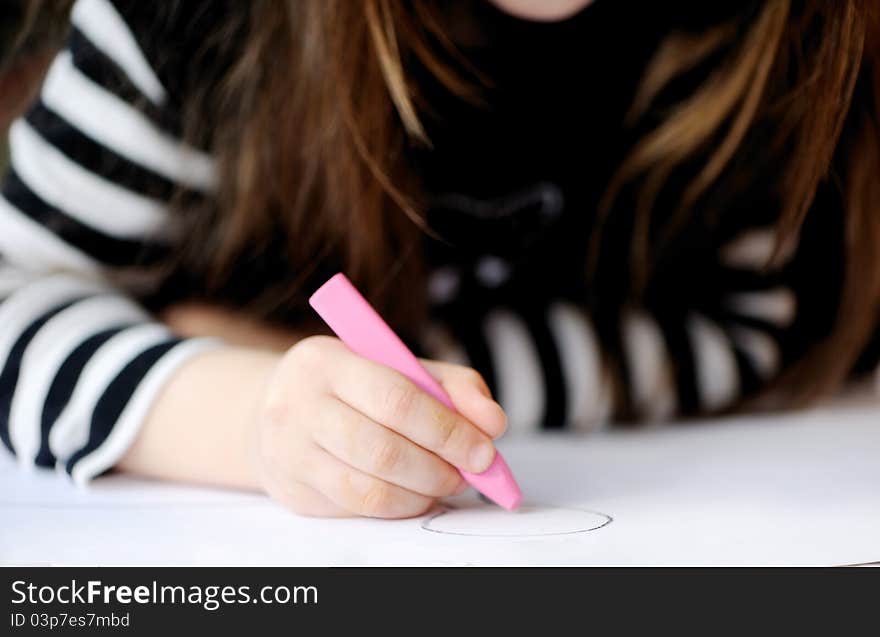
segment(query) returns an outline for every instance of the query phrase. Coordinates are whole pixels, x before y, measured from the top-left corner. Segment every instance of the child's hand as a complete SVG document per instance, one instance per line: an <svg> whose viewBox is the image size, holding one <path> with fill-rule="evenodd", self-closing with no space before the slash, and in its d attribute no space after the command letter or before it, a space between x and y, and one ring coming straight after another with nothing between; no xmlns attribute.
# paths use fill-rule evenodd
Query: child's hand
<svg viewBox="0 0 880 637"><path fill-rule="evenodd" d="M427 394L398 372L356 355L334 337L310 337L291 347L272 373L258 415L257 463L263 484L270 495L300 514L322 516L359 515L388 518L411 517L427 511L436 498L461 492L466 485L455 467L477 473L489 468L496 452L491 440L503 433L507 420L499 405L492 400L484 380L472 369L450 364L422 361L453 399L460 416Z"/></svg>

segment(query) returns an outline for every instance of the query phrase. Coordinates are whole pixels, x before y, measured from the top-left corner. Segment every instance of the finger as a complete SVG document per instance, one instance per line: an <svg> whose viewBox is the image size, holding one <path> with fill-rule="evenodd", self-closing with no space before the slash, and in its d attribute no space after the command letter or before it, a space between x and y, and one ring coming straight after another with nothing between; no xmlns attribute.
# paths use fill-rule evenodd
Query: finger
<svg viewBox="0 0 880 637"><path fill-rule="evenodd" d="M412 517L423 514L432 506L434 499L408 490L365 473L348 465L324 450L316 447L310 456L307 474L307 484L319 491L336 505L352 513L362 516L391 519Z"/></svg>
<svg viewBox="0 0 880 637"><path fill-rule="evenodd" d="M267 485L266 490L271 497L290 510L299 515L314 517L353 517L352 513L335 504L322 494L310 487L298 482L282 484L274 483Z"/></svg>
<svg viewBox="0 0 880 637"><path fill-rule="evenodd" d="M401 374L389 368L353 354L339 368L331 383L332 392L344 402L373 420L393 430L422 447L433 452L454 466L473 473L484 472L491 464L496 453L491 439L476 426L463 416L450 409L420 389Z"/></svg>
<svg viewBox="0 0 880 637"><path fill-rule="evenodd" d="M450 363L421 359L422 364L440 383L451 397L456 408L463 416L476 425L485 433L494 439L502 435L506 429L507 423L506 415L501 407L492 397L488 386L482 376L473 368Z"/></svg>
<svg viewBox="0 0 880 637"><path fill-rule="evenodd" d="M352 514L336 505L317 491L303 484L300 475L306 462L306 456L312 445L308 444L305 448L301 445L292 445L289 437L281 435L282 429L273 428L271 437L263 441L263 445L271 450L271 454L267 455L265 464L260 468L263 475L262 482L269 496L294 512L303 515L321 517L336 517L351 516Z"/></svg>
<svg viewBox="0 0 880 637"><path fill-rule="evenodd" d="M461 488L462 478L452 465L397 433L370 419L335 397L322 407L321 421L313 431L313 439L321 447L347 464L366 473L414 492L433 497L441 497L451 495Z"/></svg>

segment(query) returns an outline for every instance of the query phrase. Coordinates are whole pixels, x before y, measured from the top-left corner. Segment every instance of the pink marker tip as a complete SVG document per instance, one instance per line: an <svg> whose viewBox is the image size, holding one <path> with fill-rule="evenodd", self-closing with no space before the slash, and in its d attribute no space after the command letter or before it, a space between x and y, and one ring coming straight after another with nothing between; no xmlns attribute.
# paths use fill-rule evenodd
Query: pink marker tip
<svg viewBox="0 0 880 637"><path fill-rule="evenodd" d="M523 498L522 493L508 465L500 453L496 453L494 460L488 469L481 473L475 474L461 471L464 478L481 493L496 503L509 511L515 511L520 505Z"/></svg>
<svg viewBox="0 0 880 637"><path fill-rule="evenodd" d="M419 387L451 409L455 409L451 399L439 383L428 373L415 356L343 274L338 273L325 282L310 298L310 304L342 341L354 352L364 357L392 368L406 376ZM498 452L487 471L475 474L459 470L465 480L481 493L507 510L516 510L522 501L522 493L503 457Z"/></svg>

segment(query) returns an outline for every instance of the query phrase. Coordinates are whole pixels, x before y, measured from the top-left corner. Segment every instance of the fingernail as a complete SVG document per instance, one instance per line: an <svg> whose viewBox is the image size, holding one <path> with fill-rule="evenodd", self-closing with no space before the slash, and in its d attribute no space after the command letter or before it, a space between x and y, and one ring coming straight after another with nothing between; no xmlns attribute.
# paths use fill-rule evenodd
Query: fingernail
<svg viewBox="0 0 880 637"><path fill-rule="evenodd" d="M493 401L494 406L497 411L500 415L501 427L502 431L506 429L507 425L507 416L504 410L498 402Z"/></svg>
<svg viewBox="0 0 880 637"><path fill-rule="evenodd" d="M498 437L506 430L507 422L507 416L500 404L493 400L487 400L490 411L494 413L493 420L486 424L489 424L493 430L497 430L497 433L493 433L493 437Z"/></svg>
<svg viewBox="0 0 880 637"><path fill-rule="evenodd" d="M490 390L486 386L480 385L476 385L475 388L480 395L490 400L493 400Z"/></svg>
<svg viewBox="0 0 880 637"><path fill-rule="evenodd" d="M488 442L481 442L471 450L469 457L473 473L480 473L486 470L491 464L495 454L494 446Z"/></svg>

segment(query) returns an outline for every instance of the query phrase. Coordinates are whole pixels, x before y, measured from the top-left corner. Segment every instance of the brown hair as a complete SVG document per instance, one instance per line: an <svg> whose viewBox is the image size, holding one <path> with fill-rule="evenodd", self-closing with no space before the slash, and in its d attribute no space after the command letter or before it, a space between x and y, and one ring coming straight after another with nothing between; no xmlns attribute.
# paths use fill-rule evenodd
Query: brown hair
<svg viewBox="0 0 880 637"><path fill-rule="evenodd" d="M250 4L244 47L220 79L194 103L200 115L212 104L215 150L221 173L219 197L194 215L203 230L189 253L219 284L235 267L242 254L281 235L294 279L257 297L254 312L269 313L280 303L303 303L303 285L318 261L333 256L398 325L416 324L423 315L419 239L425 229L418 183L405 162L408 144L430 144L420 120L426 107L408 69L415 63L426 69L455 94L473 99L475 83L446 30L438 1L258 0ZM711 61L714 68L688 98L667 106L658 124L646 132L612 178L600 210L607 219L624 184L637 186L636 229L632 244L633 273L638 282L649 277L654 257L684 224L697 205L712 206L712 192L748 188L756 182L745 156L760 125L773 121L774 139L762 140L761 149L783 159L775 190L780 202L778 255L795 239L821 182L832 177L840 183L846 232L846 267L837 319L832 333L783 376L779 384L794 401L832 389L849 370L876 322L880 289L880 165L878 12L873 1L771 0L745 3L736 18L701 32L670 32L648 66L629 116L634 125L656 110L657 99L671 82L696 66ZM671 214L658 215L656 201L674 173L688 172ZM392 303L382 294L390 276L413 293ZM595 257L602 223L585 250Z"/></svg>
<svg viewBox="0 0 880 637"><path fill-rule="evenodd" d="M55 50L61 45L67 29L67 15L74 0L12 0L4 4L4 12L0 25L0 131L5 131L9 124L30 102L48 65ZM0 168L4 167L6 158L3 143L0 143Z"/></svg>
<svg viewBox="0 0 880 637"><path fill-rule="evenodd" d="M35 54L44 54L59 46L67 29L67 18L74 0L10 0L5 2L3 18L0 22L0 71L6 66L18 62L21 56Z"/></svg>

